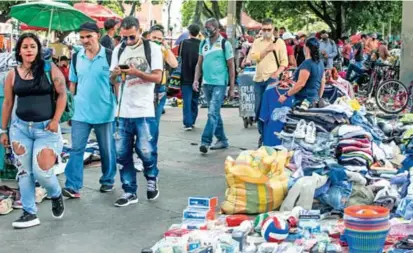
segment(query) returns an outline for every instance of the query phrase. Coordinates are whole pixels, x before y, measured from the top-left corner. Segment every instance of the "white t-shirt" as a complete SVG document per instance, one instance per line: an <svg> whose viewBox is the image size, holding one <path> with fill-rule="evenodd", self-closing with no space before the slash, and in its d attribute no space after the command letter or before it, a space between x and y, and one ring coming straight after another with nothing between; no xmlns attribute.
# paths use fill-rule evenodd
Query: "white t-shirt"
<svg viewBox="0 0 413 253"><path fill-rule="evenodd" d="M132 76L127 76L123 92L123 96L121 99L121 87L119 91L118 101L122 100L120 105L120 117L125 118L132 118L155 117L154 98L154 90L155 84L152 82L148 82L138 77ZM112 71L118 65L126 64L128 65L133 64L138 69L147 73L150 73L155 70L163 70L163 58L160 45L159 46L154 43L150 42L151 52L151 65L150 67L147 61L145 55L143 42L139 47L127 46L120 57L118 62L118 54L121 44L118 45L113 51L110 71Z"/></svg>

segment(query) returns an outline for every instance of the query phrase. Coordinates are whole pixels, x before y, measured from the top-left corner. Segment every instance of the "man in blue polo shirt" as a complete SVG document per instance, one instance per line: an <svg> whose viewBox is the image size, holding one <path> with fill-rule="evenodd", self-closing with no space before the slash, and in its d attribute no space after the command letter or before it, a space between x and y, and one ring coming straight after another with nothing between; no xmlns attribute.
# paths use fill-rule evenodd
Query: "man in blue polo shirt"
<svg viewBox="0 0 413 253"><path fill-rule="evenodd" d="M207 153L209 148L212 150L224 149L228 147L228 140L225 134L223 122L220 112L226 93L228 81L230 85L229 92L229 96L233 97L234 92L235 74L232 45L221 36L219 32L219 24L216 19L212 18L205 22L205 33L207 37L200 45L199 56L194 79L193 88L195 91L199 91L199 79L202 73L204 89L204 94L208 103L208 119L202 137L200 152ZM218 141L211 147L214 134Z"/></svg>
<svg viewBox="0 0 413 253"><path fill-rule="evenodd" d="M102 175L100 179L101 188L100 192L108 192L113 190L114 186L114 179L116 172L116 152L115 143L113 135L113 125L116 103L113 88L109 81L110 71L110 64L108 61L112 53L99 44L99 29L95 23L88 22L80 26L80 37L83 47L78 53L72 56L77 59L75 67L73 58L70 68L69 80L71 81L70 89L74 95L75 105L75 111L72 121L72 130L71 134L72 142L72 148L70 154L70 158L65 170L66 182L63 195L70 198L80 198L79 192L83 185L83 158L87 142L92 128L94 129L99 147L102 164Z"/></svg>

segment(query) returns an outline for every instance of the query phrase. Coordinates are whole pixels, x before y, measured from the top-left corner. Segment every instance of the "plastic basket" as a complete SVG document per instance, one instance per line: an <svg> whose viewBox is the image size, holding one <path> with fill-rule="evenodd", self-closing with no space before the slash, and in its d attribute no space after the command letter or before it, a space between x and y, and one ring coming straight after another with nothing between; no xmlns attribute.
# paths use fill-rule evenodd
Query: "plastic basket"
<svg viewBox="0 0 413 253"><path fill-rule="evenodd" d="M347 216L364 219L373 219L385 217L389 215L389 209L383 207L375 206L362 205L358 206L353 206L345 208L344 212Z"/></svg>
<svg viewBox="0 0 413 253"><path fill-rule="evenodd" d="M362 231L364 232L354 231L349 229L345 229L344 234L345 239L348 244L349 248L349 253L382 253L383 251L386 240L389 230L377 232L370 232Z"/></svg>

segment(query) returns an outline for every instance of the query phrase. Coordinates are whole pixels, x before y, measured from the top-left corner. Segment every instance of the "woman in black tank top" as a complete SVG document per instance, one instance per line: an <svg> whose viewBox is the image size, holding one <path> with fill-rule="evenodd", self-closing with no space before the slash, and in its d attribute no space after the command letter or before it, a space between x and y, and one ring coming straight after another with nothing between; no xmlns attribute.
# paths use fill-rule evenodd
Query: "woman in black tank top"
<svg viewBox="0 0 413 253"><path fill-rule="evenodd" d="M18 170L17 175L23 208L23 215L11 225L16 228L26 228L40 224L36 215L37 211L35 200L35 181L39 182L47 191L48 196L52 197L52 213L55 218L62 218L64 211L64 206L60 186L54 173L54 166L58 163L58 159L63 147L62 139L59 122L66 105L66 91L65 80L62 73L54 64L46 65L41 56L42 49L39 39L32 33L21 34L16 46L16 60L20 63L18 67L8 73L4 88L5 96L2 111L1 143L6 147L11 146L15 158L15 165ZM53 84L47 79L45 68L50 68L51 77ZM7 134L7 128L11 119L10 135ZM17 103L15 114L11 117L15 102Z"/></svg>

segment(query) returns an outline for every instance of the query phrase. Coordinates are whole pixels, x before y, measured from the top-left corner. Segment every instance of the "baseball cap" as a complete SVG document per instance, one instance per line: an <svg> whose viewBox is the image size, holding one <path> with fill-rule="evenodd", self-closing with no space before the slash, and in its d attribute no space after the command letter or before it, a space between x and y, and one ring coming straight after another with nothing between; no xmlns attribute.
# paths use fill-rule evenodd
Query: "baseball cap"
<svg viewBox="0 0 413 253"><path fill-rule="evenodd" d="M91 22L87 22L83 24L82 24L79 29L79 31L86 31L99 33L99 29L96 23Z"/></svg>
<svg viewBox="0 0 413 253"><path fill-rule="evenodd" d="M371 36L372 38L377 39L377 34L375 33L374 32Z"/></svg>
<svg viewBox="0 0 413 253"><path fill-rule="evenodd" d="M295 39L295 35L294 37L290 32L285 32L282 37L283 40L291 39Z"/></svg>

